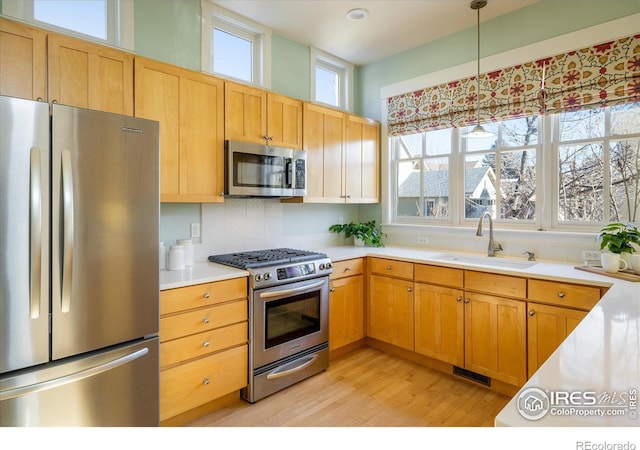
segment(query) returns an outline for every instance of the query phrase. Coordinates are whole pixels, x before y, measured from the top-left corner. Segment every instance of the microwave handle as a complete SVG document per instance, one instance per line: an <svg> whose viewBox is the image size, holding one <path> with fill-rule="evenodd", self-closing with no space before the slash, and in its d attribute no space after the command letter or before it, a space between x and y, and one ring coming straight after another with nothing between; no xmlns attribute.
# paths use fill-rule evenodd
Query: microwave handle
<svg viewBox="0 0 640 450"><path fill-rule="evenodd" d="M286 167L285 169L286 175L285 183L287 188L292 188L294 184L294 175L295 167L294 160L290 158L287 158Z"/></svg>

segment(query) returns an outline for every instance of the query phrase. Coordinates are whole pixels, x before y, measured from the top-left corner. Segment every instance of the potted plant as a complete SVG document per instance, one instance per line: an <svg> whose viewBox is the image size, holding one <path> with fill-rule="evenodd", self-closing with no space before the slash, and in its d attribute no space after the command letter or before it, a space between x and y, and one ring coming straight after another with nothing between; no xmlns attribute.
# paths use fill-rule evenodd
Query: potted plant
<svg viewBox="0 0 640 450"><path fill-rule="evenodd" d="M329 232L344 233L345 238L354 237L354 244L358 245L357 239L361 241L363 245L379 247L385 247L381 240L383 236L386 237L386 234L382 233L376 225L375 220L370 220L372 221L365 222L342 224L334 224L329 227Z"/></svg>
<svg viewBox="0 0 640 450"><path fill-rule="evenodd" d="M624 270L628 267L631 267L631 254L640 250L640 230L634 225L630 223L626 224L618 222L613 222L601 229L597 237L601 241L600 250L607 250L610 254L602 254L603 266L605 266L605 258L610 260L606 265L610 267L614 267L615 271ZM625 263L620 268L620 258ZM612 257L615 261L611 261ZM614 271L613 269L608 271Z"/></svg>

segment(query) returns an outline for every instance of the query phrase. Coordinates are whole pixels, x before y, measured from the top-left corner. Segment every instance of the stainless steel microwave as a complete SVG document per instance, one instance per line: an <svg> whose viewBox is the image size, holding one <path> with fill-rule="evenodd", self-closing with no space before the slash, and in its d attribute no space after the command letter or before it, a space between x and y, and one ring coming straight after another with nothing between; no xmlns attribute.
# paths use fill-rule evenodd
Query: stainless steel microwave
<svg viewBox="0 0 640 450"><path fill-rule="evenodd" d="M225 196L234 197L294 197L306 195L306 151L238 141L225 141Z"/></svg>

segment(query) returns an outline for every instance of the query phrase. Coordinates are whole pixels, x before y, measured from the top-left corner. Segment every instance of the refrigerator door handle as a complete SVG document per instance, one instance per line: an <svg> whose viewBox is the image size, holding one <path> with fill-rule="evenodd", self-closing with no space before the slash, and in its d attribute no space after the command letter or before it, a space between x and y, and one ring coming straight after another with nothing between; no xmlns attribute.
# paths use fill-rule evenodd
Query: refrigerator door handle
<svg viewBox="0 0 640 450"><path fill-rule="evenodd" d="M40 149L33 147L30 152L30 246L30 315L31 319L36 319L40 317L41 297L42 252L42 231L43 227L42 200L42 182L41 178L42 174L41 155Z"/></svg>
<svg viewBox="0 0 640 450"><path fill-rule="evenodd" d="M71 295L73 256L74 214L73 185L71 155L71 151L66 149L61 151L62 173L63 215L62 219L63 225L63 238L62 275L61 312L65 313L69 312L71 304Z"/></svg>
<svg viewBox="0 0 640 450"><path fill-rule="evenodd" d="M116 359L97 366L64 376L39 383L32 384L2 391L0 391L0 401L3 401L18 397L22 397L33 394L52 389L87 378L92 377L116 368L142 357L148 353L149 349L145 347L134 352Z"/></svg>

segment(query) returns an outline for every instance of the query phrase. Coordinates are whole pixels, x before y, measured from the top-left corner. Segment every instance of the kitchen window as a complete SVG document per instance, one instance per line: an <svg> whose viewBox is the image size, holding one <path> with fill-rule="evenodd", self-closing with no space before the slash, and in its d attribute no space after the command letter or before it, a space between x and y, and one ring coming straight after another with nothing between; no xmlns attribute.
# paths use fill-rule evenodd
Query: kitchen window
<svg viewBox="0 0 640 450"><path fill-rule="evenodd" d="M271 31L261 25L215 6L208 0L202 0L202 9L203 24L202 31L202 70L217 75L264 87L270 87L270 65Z"/></svg>
<svg viewBox="0 0 640 450"><path fill-rule="evenodd" d="M640 103L626 103L620 105L554 114L544 117L534 116L483 124L484 128L494 133L494 137L477 139L462 139L465 128L451 128L397 136L389 138L391 161L393 219L395 223L411 223L465 225L475 224L484 211L490 211L496 222L507 228L556 229L593 231L612 221L640 222Z"/></svg>
<svg viewBox="0 0 640 450"><path fill-rule="evenodd" d="M311 97L316 102L339 108L348 111L352 111L353 83L354 68L352 64L312 48L311 51Z"/></svg>
<svg viewBox="0 0 640 450"><path fill-rule="evenodd" d="M132 50L134 49L133 28L133 1L129 0L2 0L2 14L20 19L38 26L67 34L78 35L83 38L90 38L108 43L112 45Z"/></svg>

